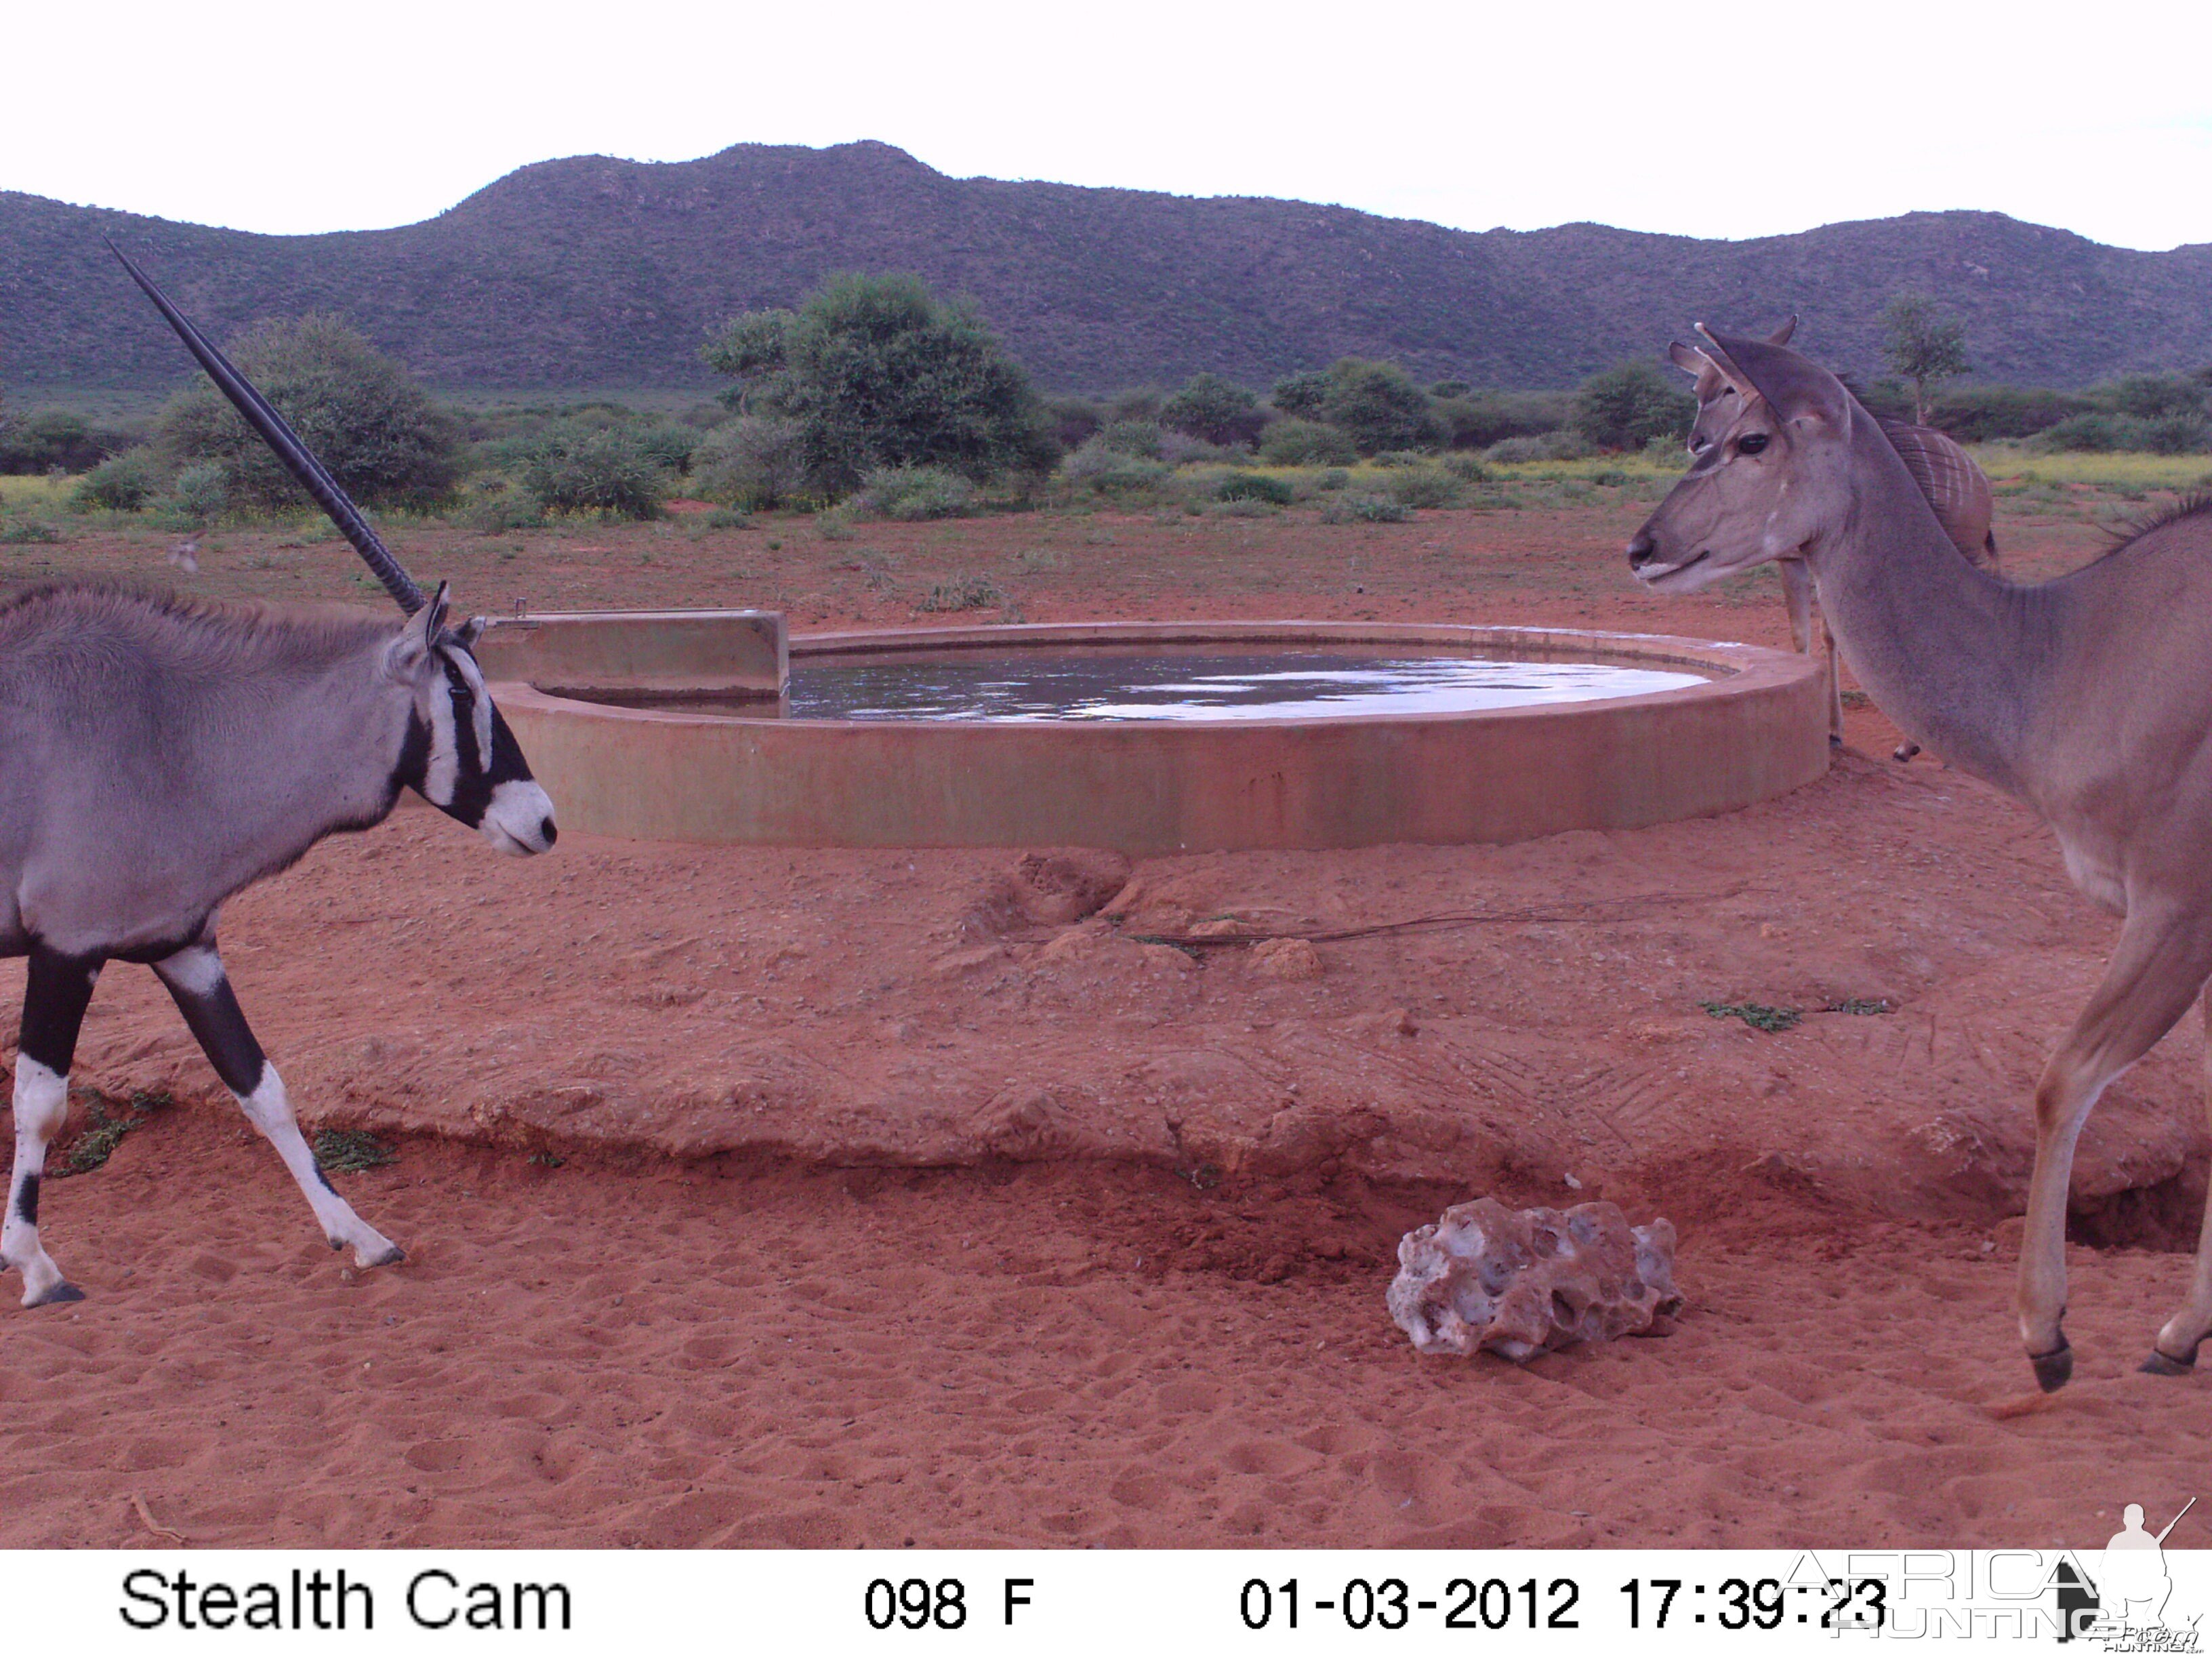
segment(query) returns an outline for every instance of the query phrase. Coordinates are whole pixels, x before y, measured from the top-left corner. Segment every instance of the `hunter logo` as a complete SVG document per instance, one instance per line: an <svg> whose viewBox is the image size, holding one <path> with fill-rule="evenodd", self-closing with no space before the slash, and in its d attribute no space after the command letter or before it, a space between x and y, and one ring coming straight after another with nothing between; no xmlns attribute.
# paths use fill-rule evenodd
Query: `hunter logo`
<svg viewBox="0 0 2212 1659"><path fill-rule="evenodd" d="M2197 1501L2193 1496L2155 1535L2145 1529L2143 1507L2130 1503L2123 1512L2123 1528L2107 1541L2091 1577L2069 1555L2063 1558L2052 1574L2062 1623L2061 1641L2083 1640L2098 1644L2108 1653L2194 1653L2200 1650L2202 1613L2169 1623L2166 1612L2173 1585L2163 1553L2164 1540Z"/></svg>

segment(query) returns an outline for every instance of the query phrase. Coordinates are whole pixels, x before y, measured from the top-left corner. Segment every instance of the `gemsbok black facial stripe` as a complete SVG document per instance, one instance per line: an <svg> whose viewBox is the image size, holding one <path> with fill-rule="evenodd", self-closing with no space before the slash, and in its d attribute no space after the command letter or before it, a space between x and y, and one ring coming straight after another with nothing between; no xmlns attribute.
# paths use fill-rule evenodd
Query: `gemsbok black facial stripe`
<svg viewBox="0 0 2212 1659"><path fill-rule="evenodd" d="M430 726L419 713L410 710L399 757L391 775L392 793L395 797L402 788L422 789L425 781L431 746Z"/></svg>

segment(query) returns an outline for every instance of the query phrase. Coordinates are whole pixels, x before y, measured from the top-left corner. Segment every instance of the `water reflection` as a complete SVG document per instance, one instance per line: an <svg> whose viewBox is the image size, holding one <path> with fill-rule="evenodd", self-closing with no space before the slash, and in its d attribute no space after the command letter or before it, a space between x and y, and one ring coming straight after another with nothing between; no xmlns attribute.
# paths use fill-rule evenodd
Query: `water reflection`
<svg viewBox="0 0 2212 1659"><path fill-rule="evenodd" d="M789 718L823 720L957 720L996 721L1198 720L1457 713L1540 703L1644 695L1699 684L1704 677L1692 673L1594 663L1510 661L1449 656L1381 656L1349 651L1164 649L1153 648L920 653L793 663L786 713ZM706 703L697 700L640 699L635 706L766 716L773 712L759 704Z"/></svg>

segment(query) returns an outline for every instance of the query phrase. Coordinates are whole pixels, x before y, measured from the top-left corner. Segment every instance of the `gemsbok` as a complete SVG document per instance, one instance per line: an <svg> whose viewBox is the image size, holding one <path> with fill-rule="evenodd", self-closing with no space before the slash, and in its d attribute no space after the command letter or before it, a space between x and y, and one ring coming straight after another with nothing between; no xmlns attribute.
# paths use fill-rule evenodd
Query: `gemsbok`
<svg viewBox="0 0 2212 1659"><path fill-rule="evenodd" d="M1985 473L1959 443L1942 430L1882 416L1875 419L1929 501L1948 537L1969 562L1996 573L1999 556L1992 530L1995 496ZM1676 341L1669 346L1670 361L1694 377L1698 410L1686 445L1692 457L1702 454L1725 433L1741 410L1735 391L1705 355ZM1814 582L1802 559L1777 560L1796 650L1811 655ZM1831 744L1842 743L1842 701L1835 638L1823 617L1821 629L1827 659ZM1799 319L1793 314L1766 337L1771 345L1788 345ZM1897 747L1893 758L1905 763L1921 750L1919 745L1908 740Z"/></svg>
<svg viewBox="0 0 2212 1659"><path fill-rule="evenodd" d="M2037 1147L2020 1256L2019 1330L2039 1382L2047 1393L2069 1380L2064 1237L2072 1158L2082 1125L2103 1089L2171 1029L2212 979L2212 499L2186 499L2080 570L2039 586L2012 584L1963 560L1894 446L1837 377L1789 348L1700 328L1704 354L1740 399L1735 415L1628 544L1630 567L1652 589L1685 592L1776 559L1802 558L1812 574L1843 653L1860 680L1907 734L2032 806L2056 832L2070 878L2091 900L2125 918L2117 947L2094 994L2051 1054L2035 1090ZM2163 1327L2142 1369L2163 1376L2187 1372L2212 1326L2212 1211L2209 1209L2187 1299Z"/></svg>
<svg viewBox="0 0 2212 1659"><path fill-rule="evenodd" d="M480 623L448 627L445 586L427 601L337 484L282 419L127 258L122 261L214 380L360 551L408 616L400 624L339 609L216 606L88 584L39 587L0 604L0 954L29 958L13 1097L15 1140L0 1261L23 1275L25 1308L82 1299L41 1245L37 1220L46 1149L65 1120L68 1081L82 1022L100 971L112 960L150 964L222 1079L284 1161L334 1249L350 1246L362 1268L403 1261L403 1252L337 1195L302 1137L283 1084L245 1020L216 949L221 905L251 883L289 866L324 836L380 823L409 787L512 854L544 851L556 836L551 806L491 700L471 652Z"/></svg>

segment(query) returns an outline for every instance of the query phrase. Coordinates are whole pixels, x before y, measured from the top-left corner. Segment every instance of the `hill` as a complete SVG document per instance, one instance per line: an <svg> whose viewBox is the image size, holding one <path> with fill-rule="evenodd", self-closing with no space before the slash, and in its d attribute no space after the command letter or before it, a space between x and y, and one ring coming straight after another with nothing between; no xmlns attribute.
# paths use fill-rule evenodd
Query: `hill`
<svg viewBox="0 0 2212 1659"><path fill-rule="evenodd" d="M943 176L890 145L866 142L823 149L744 144L688 163L645 164L581 156L521 167L428 222L397 228L283 238L216 229L0 192L0 381L19 396L39 386L159 387L182 378L182 354L100 245L103 233L126 245L218 338L258 316L335 309L440 387L712 386L695 352L711 323L745 307L789 303L830 270L916 270L942 291L967 294L1046 388L1090 391L1180 380L1203 368L1253 385L1347 354L1395 357L1419 374L1501 386L1560 386L1628 356L1654 356L1698 319L1746 329L1801 312L1801 344L1835 364L1864 372L1876 367L1876 313L1900 289L1926 292L1964 316L1978 375L2028 384L2075 386L2122 369L2192 368L2212 362L2212 244L2148 254L1985 212L1922 213L1732 243L1585 225L1475 234L1293 201L1211 198Z"/></svg>

